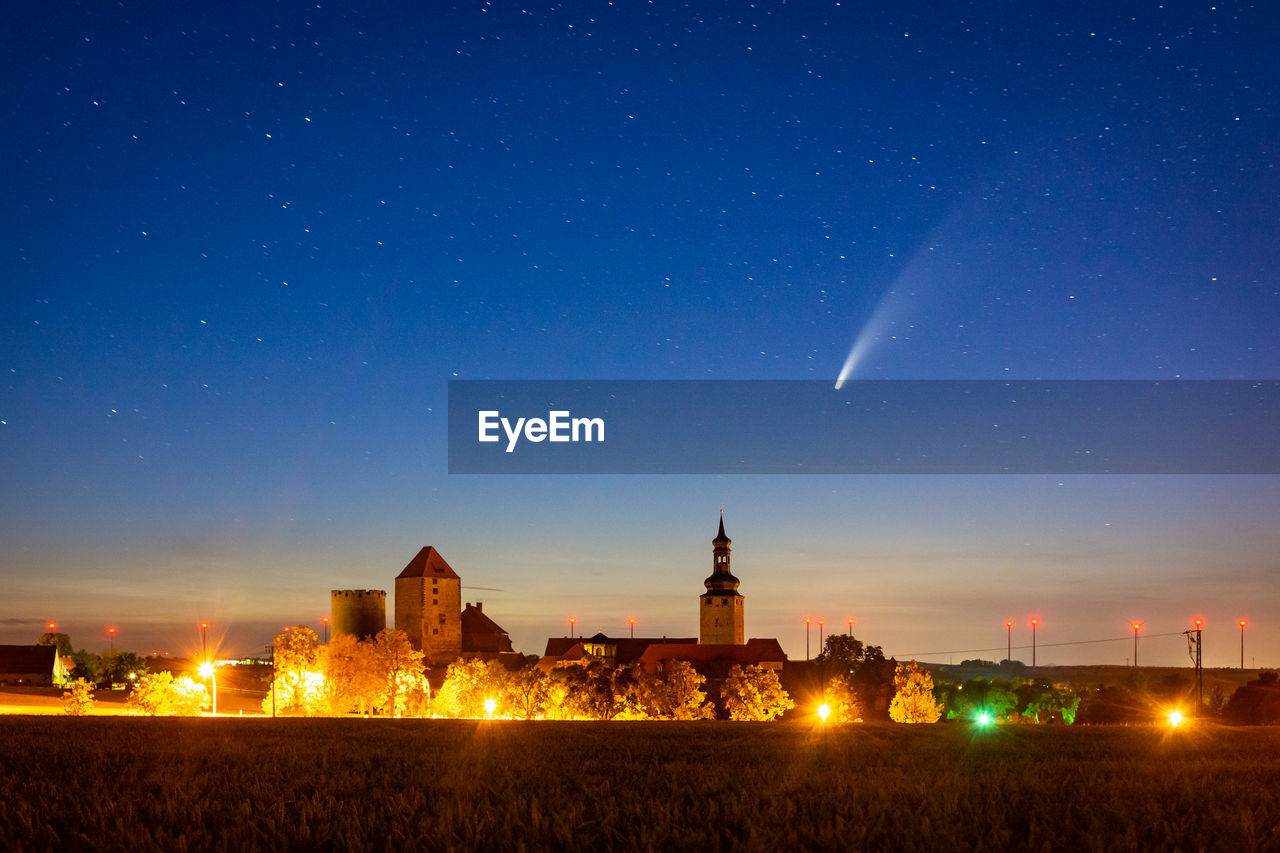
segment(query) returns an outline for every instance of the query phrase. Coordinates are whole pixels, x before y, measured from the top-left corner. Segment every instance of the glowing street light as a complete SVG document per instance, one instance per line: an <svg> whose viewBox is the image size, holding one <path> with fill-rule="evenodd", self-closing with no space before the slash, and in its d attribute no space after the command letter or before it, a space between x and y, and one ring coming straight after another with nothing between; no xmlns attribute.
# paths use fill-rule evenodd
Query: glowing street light
<svg viewBox="0 0 1280 853"><path fill-rule="evenodd" d="M822 703L816 710L816 714L821 723L825 724L827 721L830 714L830 706L826 703Z"/></svg>
<svg viewBox="0 0 1280 853"><path fill-rule="evenodd" d="M496 708L496 700L491 697L484 699L483 706L488 718L492 719Z"/></svg>
<svg viewBox="0 0 1280 853"><path fill-rule="evenodd" d="M1012 665L1011 646L1011 630L1014 623L1011 619L1006 621L1007 635L1007 659Z"/></svg>
<svg viewBox="0 0 1280 853"><path fill-rule="evenodd" d="M856 621L854 617L849 617L847 621L848 621L848 636L852 638L852 628L855 622Z"/></svg>
<svg viewBox="0 0 1280 853"><path fill-rule="evenodd" d="M116 626L108 626L107 631L109 638L111 651L114 652L114 637L117 632Z"/></svg>
<svg viewBox="0 0 1280 853"><path fill-rule="evenodd" d="M1174 709L1176 710L1169 711L1166 716L1169 725L1173 728L1177 728L1185 720L1180 710Z"/></svg>
<svg viewBox="0 0 1280 853"><path fill-rule="evenodd" d="M56 622L49 622L47 625L48 631L51 633L55 632L56 626Z"/></svg>
<svg viewBox="0 0 1280 853"><path fill-rule="evenodd" d="M324 641L327 645L329 641L329 624L330 620L329 617L322 617L322 621L324 628Z"/></svg>
<svg viewBox="0 0 1280 853"><path fill-rule="evenodd" d="M1241 644L1240 669L1244 670L1244 639L1245 627L1248 620L1242 619L1238 621L1241 631Z"/></svg>
<svg viewBox="0 0 1280 853"><path fill-rule="evenodd" d="M570 629L570 638L574 638L574 627L576 623L576 617L571 616L568 620Z"/></svg>
<svg viewBox="0 0 1280 853"><path fill-rule="evenodd" d="M806 626L806 660L810 660L810 626L811 620L809 617L805 617L804 621Z"/></svg>
<svg viewBox="0 0 1280 853"><path fill-rule="evenodd" d="M824 629L825 621L820 619L818 622L819 626L819 646L820 650L824 647L825 641L825 633Z"/></svg>
<svg viewBox="0 0 1280 853"><path fill-rule="evenodd" d="M1131 624L1134 634L1134 668L1138 668L1138 644L1139 630L1142 626L1142 623L1135 622Z"/></svg>
<svg viewBox="0 0 1280 853"><path fill-rule="evenodd" d="M636 619L633 617L628 619L630 630L630 637L634 640L634 630L636 622Z"/></svg>
<svg viewBox="0 0 1280 853"><path fill-rule="evenodd" d="M211 712L213 716L217 716L217 697L216 674L216 667L214 663L207 660L198 667L200 675L210 680L211 684Z"/></svg>
<svg viewBox="0 0 1280 853"><path fill-rule="evenodd" d="M990 713L984 711L977 716L976 721L978 725L985 726L992 725L993 719Z"/></svg>
<svg viewBox="0 0 1280 853"><path fill-rule="evenodd" d="M200 625L202 636L202 657L206 662L208 661L207 640L208 623L203 621Z"/></svg>
<svg viewBox="0 0 1280 853"><path fill-rule="evenodd" d="M1032 669L1036 669L1036 632L1038 624L1038 618L1031 618L1030 623L1032 628L1033 638L1033 660Z"/></svg>

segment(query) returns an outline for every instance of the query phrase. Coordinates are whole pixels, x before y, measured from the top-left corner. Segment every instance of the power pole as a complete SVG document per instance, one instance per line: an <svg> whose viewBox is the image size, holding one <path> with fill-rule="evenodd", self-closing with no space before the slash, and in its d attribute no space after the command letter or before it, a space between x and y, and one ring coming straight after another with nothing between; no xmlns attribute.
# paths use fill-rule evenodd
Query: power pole
<svg viewBox="0 0 1280 853"><path fill-rule="evenodd" d="M1202 655L1202 621L1197 619L1195 623L1195 630L1188 630L1184 632L1188 639L1188 651L1194 666L1197 691L1197 702L1196 717L1200 716L1203 706Z"/></svg>

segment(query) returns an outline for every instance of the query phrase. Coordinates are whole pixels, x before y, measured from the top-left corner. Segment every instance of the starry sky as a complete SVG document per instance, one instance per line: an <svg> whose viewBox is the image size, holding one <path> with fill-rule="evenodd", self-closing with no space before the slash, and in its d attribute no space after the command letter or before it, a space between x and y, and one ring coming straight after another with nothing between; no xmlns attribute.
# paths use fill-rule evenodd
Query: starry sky
<svg viewBox="0 0 1280 853"><path fill-rule="evenodd" d="M125 649L190 653L205 619L230 655L257 652L283 624L318 624L332 588L392 588L393 577L423 544L436 545L523 652L536 652L575 615L579 630L691 636L722 507L752 636L777 636L792 657L804 656L804 616L846 629L898 656L1003 658L1006 618L1020 647L1038 615L1039 663L1123 663L1132 652L1130 622L1144 623L1143 663L1186 663L1184 628L1204 617L1206 666L1239 665L1238 619L1248 618L1247 663L1280 666L1280 478L1272 476L539 476L449 476L445 424L449 379L831 379L1122 379L1280 379L1279 57L1272 43L1280 13L1269 3L756 3L180 4L131 1L33 4L11 11L1 57L5 190L0 208L0 642L31 642L52 619L81 647L106 648L108 623Z"/></svg>

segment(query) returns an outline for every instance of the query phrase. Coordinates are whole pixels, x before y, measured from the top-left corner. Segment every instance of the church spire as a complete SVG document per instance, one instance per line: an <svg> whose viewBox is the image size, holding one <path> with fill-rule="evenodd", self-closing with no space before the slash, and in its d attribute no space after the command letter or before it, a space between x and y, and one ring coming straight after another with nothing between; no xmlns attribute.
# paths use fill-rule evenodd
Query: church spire
<svg viewBox="0 0 1280 853"><path fill-rule="evenodd" d="M713 574L704 580L704 585L710 593L735 593L741 581L730 572L730 547L731 541L725 533L723 521L723 509L721 512L718 534L713 541Z"/></svg>

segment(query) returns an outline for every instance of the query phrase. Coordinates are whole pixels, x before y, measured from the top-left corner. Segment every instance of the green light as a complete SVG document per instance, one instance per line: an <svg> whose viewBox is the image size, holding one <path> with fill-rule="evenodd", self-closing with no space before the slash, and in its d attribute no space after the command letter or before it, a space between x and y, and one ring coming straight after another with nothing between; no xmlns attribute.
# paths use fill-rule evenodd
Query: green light
<svg viewBox="0 0 1280 853"><path fill-rule="evenodd" d="M976 719L977 724L984 726L992 724L993 720L991 715L986 712L981 712Z"/></svg>

